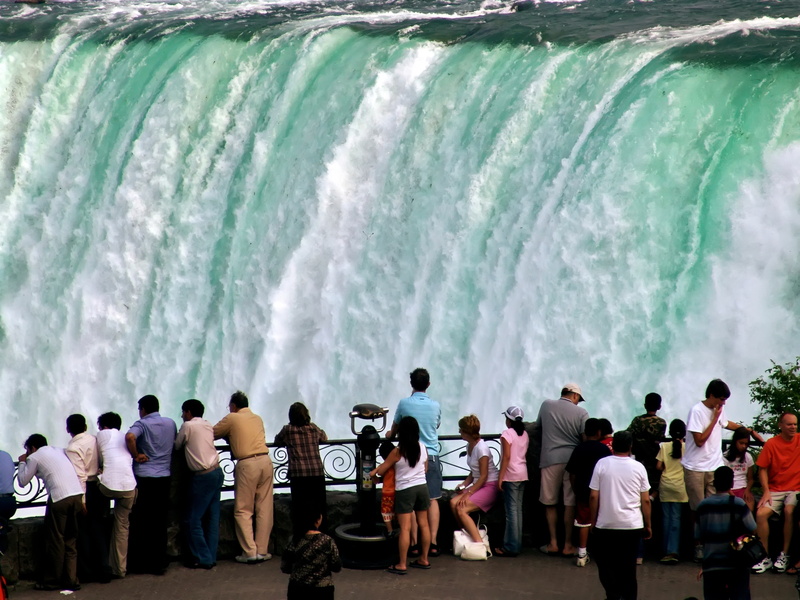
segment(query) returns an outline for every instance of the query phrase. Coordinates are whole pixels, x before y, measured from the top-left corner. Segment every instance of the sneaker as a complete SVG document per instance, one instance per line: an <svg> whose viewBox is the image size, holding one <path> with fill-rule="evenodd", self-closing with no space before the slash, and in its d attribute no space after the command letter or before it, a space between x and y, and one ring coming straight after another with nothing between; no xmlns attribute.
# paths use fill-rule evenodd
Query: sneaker
<svg viewBox="0 0 800 600"><path fill-rule="evenodd" d="M769 570L773 565L772 561L768 556L760 562L753 566L751 570L754 573L763 573Z"/></svg>
<svg viewBox="0 0 800 600"><path fill-rule="evenodd" d="M587 553L586 555L577 557L576 564L579 567L585 567L590 561L589 555Z"/></svg>
<svg viewBox="0 0 800 600"><path fill-rule="evenodd" d="M257 554L256 557L256 562L262 562L267 561L272 559L272 555L269 553L265 553L267 554Z"/></svg>
<svg viewBox="0 0 800 600"><path fill-rule="evenodd" d="M668 554L661 558L660 561L661 564L673 565L679 562L679 560L677 556L673 554Z"/></svg>
<svg viewBox="0 0 800 600"><path fill-rule="evenodd" d="M244 554L242 554L235 557L234 561L244 564L254 564L260 561L259 560L258 555L251 557Z"/></svg>
<svg viewBox="0 0 800 600"><path fill-rule="evenodd" d="M785 572L789 564L789 558L787 554L782 551L775 560L772 568L777 572L781 573Z"/></svg>
<svg viewBox="0 0 800 600"><path fill-rule="evenodd" d="M703 545L699 544L695 546L694 555L694 562L701 562L703 559Z"/></svg>

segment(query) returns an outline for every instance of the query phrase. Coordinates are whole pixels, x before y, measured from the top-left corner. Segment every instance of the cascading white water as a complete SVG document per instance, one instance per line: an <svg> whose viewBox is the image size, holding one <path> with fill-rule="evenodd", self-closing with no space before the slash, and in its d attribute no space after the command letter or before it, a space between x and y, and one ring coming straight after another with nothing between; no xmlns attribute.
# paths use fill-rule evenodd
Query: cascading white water
<svg viewBox="0 0 800 600"><path fill-rule="evenodd" d="M408 391L408 371L426 365L434 378L430 394L444 404L443 433L455 433L458 416L475 411L489 432L502 428L501 409L519 403L533 419L543 398L555 396L567 380L582 384L590 412L624 428L650 390L665 396L664 417L682 417L714 376L731 384L730 417L746 420L756 414L746 397L747 383L770 365L797 355L800 217L798 71L759 64L726 68L675 59L670 51L742 29L791 26L775 20L647 32L596 45L448 44L400 34L367 34L330 17L282 25L264 36L241 39L181 30L116 36L113 24L86 31L69 22L47 40L0 40L0 355L0 394L6 401L0 447L15 448L34 429L63 444L63 419L71 412L119 411L130 425L138 396L155 392L176 420L181 400L195 396L207 403L209 419L221 418L231 391L245 389L274 436L293 401L304 401L331 436L348 436L347 411L358 402L394 406Z"/></svg>

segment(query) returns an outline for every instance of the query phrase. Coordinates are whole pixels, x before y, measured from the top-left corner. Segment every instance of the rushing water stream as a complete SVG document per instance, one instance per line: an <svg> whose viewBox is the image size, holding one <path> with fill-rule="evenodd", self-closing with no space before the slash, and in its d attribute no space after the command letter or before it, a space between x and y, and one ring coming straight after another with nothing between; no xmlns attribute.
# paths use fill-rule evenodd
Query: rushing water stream
<svg viewBox="0 0 800 600"><path fill-rule="evenodd" d="M288 404L300 399L333 437L347 435L349 407L361 401L393 406L408 391L407 373L427 365L444 412L443 433L455 433L458 415L476 411L488 431L500 430L502 407L519 403L534 418L541 401L572 379L583 385L590 412L624 428L650 390L665 396L664 417L683 417L713 376L725 379L734 391L728 414L744 421L756 414L747 399L747 382L800 350L800 3L704 2L697 1L542 3L514 13L508 4L463 2L125 2L56 2L35 6L0 3L0 396L3 408L0 446L14 450L35 429L64 444L63 421L68 413L117 410L130 425L138 396L154 392L178 421L180 401L195 396L206 402L211 421L223 415L231 391L245 389L273 435L285 421Z"/></svg>

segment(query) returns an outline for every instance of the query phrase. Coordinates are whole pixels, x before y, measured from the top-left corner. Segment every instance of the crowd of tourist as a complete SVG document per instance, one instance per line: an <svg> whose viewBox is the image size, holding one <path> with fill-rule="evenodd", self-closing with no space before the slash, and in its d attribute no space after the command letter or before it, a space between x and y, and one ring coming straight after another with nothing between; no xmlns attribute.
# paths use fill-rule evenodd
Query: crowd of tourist
<svg viewBox="0 0 800 600"><path fill-rule="evenodd" d="M48 494L44 523L46 553L35 588L43 590L80 590L80 581L105 583L132 573L163 574L168 566L167 552L173 451L182 452L191 477L182 512L185 537L190 556L185 565L190 568L211 569L216 563L219 536L220 496L224 478L215 439L226 438L236 461L234 515L236 535L243 552L235 560L246 564L271 559L267 549L273 520L272 469L262 419L250 411L247 395L238 391L229 398L229 414L214 426L202 418L206 407L194 398L182 404L182 424L179 431L172 419L160 415L158 398L148 394L138 401L139 418L122 434L122 417L110 411L97 417L98 435L89 435L85 416L78 414L68 416L65 427L71 438L65 449L51 446L42 434L33 434L26 439L16 474L19 486L26 487L35 476L42 480ZM9 470L7 453L1 453L0 521L14 515L13 488L13 462ZM105 519L113 510L113 522L110 538L106 535Z"/></svg>
<svg viewBox="0 0 800 600"><path fill-rule="evenodd" d="M800 564L792 564L789 555L800 484L800 439L797 435L797 416L788 412L779 417L780 434L767 440L755 463L748 450L751 438L764 443L759 433L726 419L724 407L731 391L722 380L712 380L703 400L691 407L686 422L676 418L669 425L657 414L663 401L655 392L644 397L645 412L616 434L608 419L590 417L580 385L565 383L557 400L544 400L535 421L527 422L521 406L506 407L498 461L482 437L479 417L467 414L458 421L458 433L466 443L467 476L448 497L455 524L481 551L471 558L516 557L522 550L525 494L535 493L544 510L547 542L538 549L545 554L573 557L578 568L595 561L608 599L634 600L637 596L636 569L657 523L663 546L660 562L668 566L681 560L681 521L689 516L694 524L694 559L702 564L706 598L749 598L749 569L735 566L729 541L754 530L769 550L770 519L783 518L781 551L755 564L752 573L798 571ZM36 587L45 590L78 590L81 582L104 582L133 573L162 574L167 567L168 510L171 496L173 451L182 453L192 477L182 510L189 568L210 569L216 566L223 476L215 440L227 439L234 462L234 520L240 563L253 564L271 559L269 545L273 522L273 469L262 419L250 410L247 395L236 391L228 402L229 413L215 425L203 419L205 407L198 399L183 402L181 427L159 413L159 400L150 394L138 400L139 418L123 433L121 416L110 411L97 417L97 435L89 435L85 416L76 413L65 420L70 440L65 450L51 445L40 433L27 437L17 470L18 485L25 487L35 476L43 481L49 496L45 514L46 553ZM404 576L410 567L426 570L440 553L440 500L444 495L439 451L440 405L427 394L431 378L424 368L410 373L411 395L399 402L380 452L384 460L370 475L382 484L381 512L389 538L397 537L399 559L387 571ZM334 597L332 573L342 568L335 542L328 536L325 476L318 445L328 440L301 402L289 407L289 421L276 436L275 445L287 447L293 537L282 557L282 569L290 575L289 598ZM0 529L14 513L13 460L0 451ZM503 504L506 519L502 542L492 547L474 517ZM728 450L723 454L722 429L734 431ZM114 514L109 536L105 521ZM757 465L760 496L755 494Z"/></svg>

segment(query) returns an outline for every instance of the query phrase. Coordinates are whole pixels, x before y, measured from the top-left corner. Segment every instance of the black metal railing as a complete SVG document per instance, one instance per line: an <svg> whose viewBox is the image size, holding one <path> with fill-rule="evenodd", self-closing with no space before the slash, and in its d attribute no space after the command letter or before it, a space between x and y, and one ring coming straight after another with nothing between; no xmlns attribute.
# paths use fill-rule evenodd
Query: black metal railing
<svg viewBox="0 0 800 600"><path fill-rule="evenodd" d="M319 446L323 464L327 486L355 486L357 473L355 439L329 440ZM447 481L459 481L465 478L468 471L466 464L466 442L457 435L439 436L439 454L443 472L443 479ZM25 488L18 486L15 473L15 493L20 508L45 506L47 499L47 491L42 480L35 476ZM274 488L289 488L288 463L288 451L286 447L277 447L273 444L268 444L274 467ZM233 491L235 461L228 445L218 445L217 449L220 457L220 464L224 474L223 491ZM490 434L482 436L487 442L497 465L500 460L500 449L499 434Z"/></svg>

